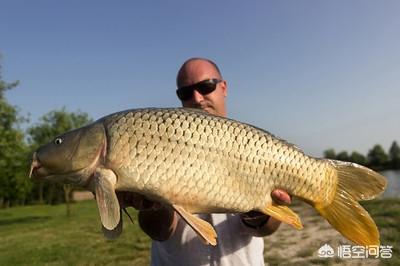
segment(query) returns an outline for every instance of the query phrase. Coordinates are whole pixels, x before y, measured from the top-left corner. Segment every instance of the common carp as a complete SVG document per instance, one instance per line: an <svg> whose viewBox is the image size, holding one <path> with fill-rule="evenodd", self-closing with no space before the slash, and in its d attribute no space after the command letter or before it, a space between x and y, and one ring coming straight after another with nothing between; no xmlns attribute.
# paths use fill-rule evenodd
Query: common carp
<svg viewBox="0 0 400 266"><path fill-rule="evenodd" d="M269 215L298 229L303 228L300 219L289 207L274 203L271 198L271 190L282 189L310 204L342 235L359 245L379 245L379 232L374 222L358 201L373 199L386 189L386 179L381 175L365 167L352 163L310 157L294 146L259 128L237 121L209 114L200 110L181 108L149 108L124 111L106 116L89 125L58 136L51 142L39 148L33 155L30 177L74 184L93 192L96 198L104 233L112 238L119 235L122 229L122 218L116 191L127 191L141 194L154 201L173 207L176 211L206 243L216 245L216 233L212 225L192 214L197 213L242 213L254 210Z"/></svg>

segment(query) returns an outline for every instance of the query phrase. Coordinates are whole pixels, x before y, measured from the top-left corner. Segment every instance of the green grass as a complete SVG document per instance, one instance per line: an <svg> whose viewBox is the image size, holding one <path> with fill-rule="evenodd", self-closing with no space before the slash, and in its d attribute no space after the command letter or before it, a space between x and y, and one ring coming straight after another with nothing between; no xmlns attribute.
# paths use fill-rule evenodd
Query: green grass
<svg viewBox="0 0 400 266"><path fill-rule="evenodd" d="M136 224L131 223L124 214L124 231L117 240L109 241L104 238L101 231L101 226L96 205L94 201L79 202L72 205L72 216L66 217L65 205L49 206L35 206L17 207L0 211L0 265L111 265L149 265L150 239L139 229L135 212L129 211Z"/></svg>
<svg viewBox="0 0 400 266"><path fill-rule="evenodd" d="M118 239L111 241L105 239L102 235L100 221L96 205L93 200L72 204L72 216L66 217L65 205L49 206L43 205L16 207L0 211L0 265L149 265L150 239L139 229L136 214L133 210L129 210L135 224L132 224L124 213L124 229L122 234ZM364 202L363 206L368 210L376 222L381 233L381 244L393 246L393 258L380 260L382 265L400 265L400 199L384 199ZM309 251L305 251L297 255L301 257L306 257L310 259L309 263L320 264L329 264L333 262L310 257ZM290 258L269 257L265 258L273 265L283 262L288 263Z"/></svg>
<svg viewBox="0 0 400 266"><path fill-rule="evenodd" d="M400 265L400 249L399 251L400 243L400 199L396 198L387 198L389 199L384 199L368 201L362 202L362 204L370 214L373 218L377 225L379 229L381 238L381 245L387 245L392 246L392 255L393 255L391 259L381 259L381 265Z"/></svg>

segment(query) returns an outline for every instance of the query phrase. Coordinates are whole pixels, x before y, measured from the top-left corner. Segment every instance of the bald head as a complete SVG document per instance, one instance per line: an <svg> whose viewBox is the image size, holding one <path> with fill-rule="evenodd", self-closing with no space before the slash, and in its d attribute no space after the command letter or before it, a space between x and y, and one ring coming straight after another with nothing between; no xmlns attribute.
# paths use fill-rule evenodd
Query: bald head
<svg viewBox="0 0 400 266"><path fill-rule="evenodd" d="M189 92L191 97L183 100L181 100L183 107L200 108L209 113L221 116L226 116L225 98L227 95L227 84L225 80L224 81L221 74L216 64L210 60L202 58L191 58L184 63L179 70L177 76L177 85L178 89L189 90ZM189 87L202 82L206 82L210 80L218 80L214 85L215 89L210 92L204 92L198 88Z"/></svg>
<svg viewBox="0 0 400 266"><path fill-rule="evenodd" d="M199 81L209 78L213 78L222 79L221 73L217 65L212 61L208 59L204 58L191 58L186 60L178 71L176 83L178 88L192 84L196 83Z"/></svg>

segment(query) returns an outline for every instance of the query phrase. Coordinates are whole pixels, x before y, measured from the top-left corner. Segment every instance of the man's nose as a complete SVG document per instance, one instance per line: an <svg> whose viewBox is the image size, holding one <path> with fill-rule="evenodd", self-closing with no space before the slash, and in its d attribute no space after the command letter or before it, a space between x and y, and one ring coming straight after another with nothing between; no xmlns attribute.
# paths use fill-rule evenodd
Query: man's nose
<svg viewBox="0 0 400 266"><path fill-rule="evenodd" d="M194 102L199 103L204 100L204 99L203 95L196 90L195 91L194 89L192 98Z"/></svg>

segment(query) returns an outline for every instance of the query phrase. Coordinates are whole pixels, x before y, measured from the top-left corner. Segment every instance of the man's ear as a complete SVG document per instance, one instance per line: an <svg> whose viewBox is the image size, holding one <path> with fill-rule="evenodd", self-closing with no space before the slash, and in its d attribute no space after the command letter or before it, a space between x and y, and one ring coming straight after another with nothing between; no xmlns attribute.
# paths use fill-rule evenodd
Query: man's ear
<svg viewBox="0 0 400 266"><path fill-rule="evenodd" d="M227 95L227 84L226 80L223 80L221 85L222 87L224 97L228 96Z"/></svg>

